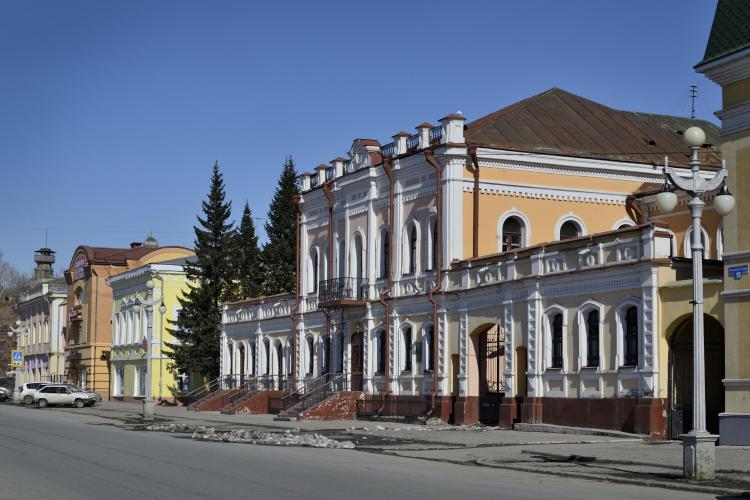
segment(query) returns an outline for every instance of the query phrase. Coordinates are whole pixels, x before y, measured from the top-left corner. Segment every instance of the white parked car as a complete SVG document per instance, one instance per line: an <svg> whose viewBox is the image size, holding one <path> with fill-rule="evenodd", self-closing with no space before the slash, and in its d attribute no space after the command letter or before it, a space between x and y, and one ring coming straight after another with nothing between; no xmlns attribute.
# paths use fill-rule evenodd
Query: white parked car
<svg viewBox="0 0 750 500"><path fill-rule="evenodd" d="M41 382L31 382L24 384L18 388L19 394L19 401L25 404L32 404L34 401L33 397L36 391L41 388L48 384L47 383Z"/></svg>
<svg viewBox="0 0 750 500"><path fill-rule="evenodd" d="M49 384L37 390L33 396L33 400L39 407L43 408L49 405L72 405L78 408L82 408L88 405L92 405L96 403L96 393L86 392L79 388L65 384Z"/></svg>

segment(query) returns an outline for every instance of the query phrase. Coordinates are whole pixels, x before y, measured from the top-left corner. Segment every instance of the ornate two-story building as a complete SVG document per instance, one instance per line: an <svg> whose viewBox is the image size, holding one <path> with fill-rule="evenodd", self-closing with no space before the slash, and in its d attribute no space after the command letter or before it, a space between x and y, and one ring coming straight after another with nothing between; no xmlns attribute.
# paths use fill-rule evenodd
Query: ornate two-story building
<svg viewBox="0 0 750 500"><path fill-rule="evenodd" d="M709 123L682 118L616 110L555 88L470 122L459 113L416 126L416 133L398 132L387 145L371 139L356 139L347 154L302 175L298 205L298 285L296 294L229 303L224 308L221 373L277 377L288 394L276 408L301 418L326 418L325 412L300 403L318 393L341 401L326 408L347 408L337 416L436 417L457 423L486 421L508 426L520 421L614 428L663 436L688 426L687 395L679 388L686 366L676 366L688 318L681 305L665 312L666 302L679 303L688 283L690 218L684 203L675 213L660 215L653 200L661 185L663 161L687 174L688 151L680 135L688 126L701 125L709 138L700 158L708 171L720 167L717 127ZM722 273L707 260L707 310L719 336L723 315L717 308ZM722 251L721 217L708 208L703 233L707 259L719 259ZM712 400L711 415L718 415L722 402Z"/></svg>

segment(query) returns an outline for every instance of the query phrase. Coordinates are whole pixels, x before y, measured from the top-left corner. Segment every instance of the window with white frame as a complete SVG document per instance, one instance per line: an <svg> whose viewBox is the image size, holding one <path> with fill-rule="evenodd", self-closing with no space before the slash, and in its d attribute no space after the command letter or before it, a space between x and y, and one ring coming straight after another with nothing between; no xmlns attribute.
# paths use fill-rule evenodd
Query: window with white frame
<svg viewBox="0 0 750 500"><path fill-rule="evenodd" d="M317 248L313 248L310 253L309 270L310 271L308 275L310 280L308 287L308 293L316 293L317 291L319 276L318 272L319 268L319 257Z"/></svg>
<svg viewBox="0 0 750 500"><path fill-rule="evenodd" d="M115 377L114 386L117 396L125 396L125 368L122 364L115 367Z"/></svg>
<svg viewBox="0 0 750 500"><path fill-rule="evenodd" d="M338 351L337 362L337 366L336 368L338 373L343 373L344 369L344 357L345 351L344 336L342 332L337 335L337 340L336 342Z"/></svg>
<svg viewBox="0 0 750 500"><path fill-rule="evenodd" d="M506 218L502 224L499 237L500 241L500 252L507 252L515 249L520 248L525 245L525 230L526 230L524 222L519 216L511 215Z"/></svg>
<svg viewBox="0 0 750 500"><path fill-rule="evenodd" d="M545 355L546 367L552 369L565 369L565 336L566 326L565 311L560 307L556 306L546 310L544 323L545 329Z"/></svg>
<svg viewBox="0 0 750 500"><path fill-rule="evenodd" d="M380 375L384 374L385 370L385 334L384 329L374 334L375 348L375 358L376 362L375 371L376 374Z"/></svg>
<svg viewBox="0 0 750 500"><path fill-rule="evenodd" d="M146 396L146 368L145 364L136 366L135 389L135 396Z"/></svg>
<svg viewBox="0 0 750 500"><path fill-rule="evenodd" d="M351 277L354 277L360 280L364 277L364 250L362 237L360 233L356 233L353 239L353 243L351 265Z"/></svg>
<svg viewBox="0 0 750 500"><path fill-rule="evenodd" d="M591 304L583 306L578 317L580 332L579 343L581 366L589 368L598 368L600 365L600 343L601 313L599 304Z"/></svg>
<svg viewBox="0 0 750 500"><path fill-rule="evenodd" d="M276 371L280 381L283 376L284 372L283 373L284 361L283 363L284 357L283 346L281 342L277 341L275 345L277 370Z"/></svg>
<svg viewBox="0 0 750 500"><path fill-rule="evenodd" d="M623 330L624 364L628 366L638 366L638 351L639 321L638 308L633 305L626 308L623 315L624 319Z"/></svg>
<svg viewBox="0 0 750 500"><path fill-rule="evenodd" d="M270 340L266 337L263 341L263 348L265 356L265 371L264 369L266 375L271 375L271 369L270 346Z"/></svg>
<svg viewBox="0 0 750 500"><path fill-rule="evenodd" d="M311 376L314 372L314 340L312 336L306 337L307 353L307 374Z"/></svg>
<svg viewBox="0 0 750 500"><path fill-rule="evenodd" d="M404 326L401 331L401 345L402 349L401 364L401 371L408 373L412 372L413 364L413 345L412 330L411 326Z"/></svg>
<svg viewBox="0 0 750 500"><path fill-rule="evenodd" d="M337 243L338 249L337 257L338 261L338 278L346 277L346 250L344 241L341 240Z"/></svg>
<svg viewBox="0 0 750 500"><path fill-rule="evenodd" d="M567 220L560 226L558 238L560 240L570 239L580 237L583 233L580 224L573 220Z"/></svg>
<svg viewBox="0 0 750 500"><path fill-rule="evenodd" d="M331 343L331 336L326 334L323 338L323 341L321 345L321 374L329 373L330 369Z"/></svg>
<svg viewBox="0 0 750 500"><path fill-rule="evenodd" d="M390 250L389 231L387 227L383 227L380 231L379 242L380 255L379 256L379 268L378 277L382 279L387 278L388 268L389 268Z"/></svg>
<svg viewBox="0 0 750 500"><path fill-rule="evenodd" d="M418 241L418 237L416 224L412 224L409 231L408 244L407 260L408 264L407 271L408 274L415 274L417 270Z"/></svg>
<svg viewBox="0 0 750 500"><path fill-rule="evenodd" d="M437 230L437 222L436 217L432 216L427 222L425 233L427 236L425 240L425 271L432 271L436 269L437 265L436 259L437 257L437 242L436 238Z"/></svg>
<svg viewBox="0 0 750 500"><path fill-rule="evenodd" d="M431 371L433 367L434 356L433 341L434 330L432 325L424 327L424 333L423 350L424 354L423 359L424 359L423 363L424 371L427 372Z"/></svg>

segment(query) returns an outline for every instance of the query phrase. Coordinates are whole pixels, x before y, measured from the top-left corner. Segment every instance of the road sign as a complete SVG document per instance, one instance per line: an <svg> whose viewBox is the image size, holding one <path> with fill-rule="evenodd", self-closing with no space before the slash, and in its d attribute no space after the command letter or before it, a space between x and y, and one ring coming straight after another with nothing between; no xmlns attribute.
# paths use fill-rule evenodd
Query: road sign
<svg viewBox="0 0 750 500"><path fill-rule="evenodd" d="M22 368L23 366L24 357L23 350L13 350L12 353L12 360L11 367L14 368Z"/></svg>

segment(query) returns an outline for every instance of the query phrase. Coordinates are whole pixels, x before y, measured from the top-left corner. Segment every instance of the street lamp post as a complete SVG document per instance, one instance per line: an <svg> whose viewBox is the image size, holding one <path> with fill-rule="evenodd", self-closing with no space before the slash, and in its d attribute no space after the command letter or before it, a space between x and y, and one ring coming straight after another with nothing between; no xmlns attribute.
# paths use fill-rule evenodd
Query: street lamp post
<svg viewBox="0 0 750 500"><path fill-rule="evenodd" d="M20 319L16 321L16 328L11 326L8 334L11 339L14 335L17 337L16 348L24 348L26 345L20 345L21 338L28 336L28 331L22 324ZM22 383L27 382L25 375L25 371L23 366L19 368L14 368L14 386L17 387L22 384L19 384L19 370L21 375Z"/></svg>
<svg viewBox="0 0 750 500"><path fill-rule="evenodd" d="M147 329L146 340L146 394L143 403L143 410L142 415L144 420L153 420L155 413L155 403L153 399L152 388L153 329L152 318L153 306L159 302L158 310L162 316L166 311L166 307L163 301L163 290L158 300L151 298L153 297L154 281L150 279L146 282L147 294L147 300L136 299L138 304L143 306L146 314L146 325Z"/></svg>
<svg viewBox="0 0 750 500"><path fill-rule="evenodd" d="M727 215L734 207L735 200L726 187L725 180L727 173L723 163L721 168L713 178L707 180L700 173L699 151L705 140L705 133L699 127L691 127L684 132L684 138L692 152L690 162L691 176L687 178L680 177L665 161L664 172L665 178L664 189L656 196L656 203L662 213L671 212L677 204L677 197L673 190L673 186L687 193L691 198L688 204L692 219L691 243L693 276L693 334L694 356L693 411L692 431L680 436L683 442L683 473L687 479L713 479L715 475L715 442L719 436L710 434L706 428L703 299L703 271L702 267L703 251L701 219L705 204L701 198L705 193L721 187L720 193L714 197L714 207L721 216Z"/></svg>

